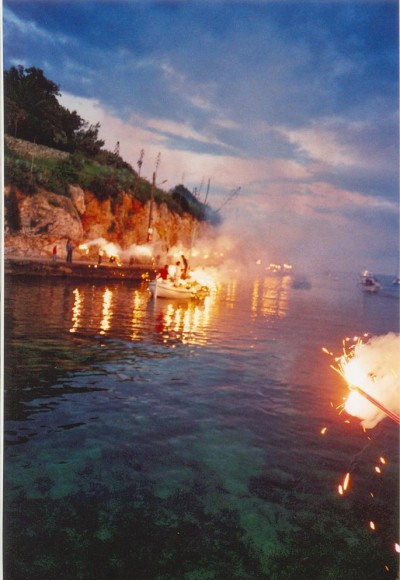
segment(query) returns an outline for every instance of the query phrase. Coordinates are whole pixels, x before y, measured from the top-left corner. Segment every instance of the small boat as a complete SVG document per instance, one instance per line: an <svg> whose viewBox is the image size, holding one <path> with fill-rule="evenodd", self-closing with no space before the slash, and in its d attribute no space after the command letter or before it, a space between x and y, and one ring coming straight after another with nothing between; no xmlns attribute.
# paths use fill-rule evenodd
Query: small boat
<svg viewBox="0 0 400 580"><path fill-rule="evenodd" d="M148 287L154 299L155 298L182 299L203 298L209 293L209 289L196 283L188 282L185 284L175 285L172 281L156 278L155 280L149 283Z"/></svg>
<svg viewBox="0 0 400 580"><path fill-rule="evenodd" d="M367 271L362 272L361 285L363 291L370 293L376 293L381 287L381 285L377 279L372 274Z"/></svg>

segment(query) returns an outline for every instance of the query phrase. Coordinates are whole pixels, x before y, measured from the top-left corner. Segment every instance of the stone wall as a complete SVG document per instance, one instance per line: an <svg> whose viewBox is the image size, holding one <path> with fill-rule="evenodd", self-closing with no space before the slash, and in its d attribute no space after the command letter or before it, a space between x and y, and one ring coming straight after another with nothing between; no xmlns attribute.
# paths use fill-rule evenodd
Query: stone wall
<svg viewBox="0 0 400 580"><path fill-rule="evenodd" d="M42 145L39 145L31 142L5 135L4 137L5 143L11 150L20 155L26 157L40 157L60 159L68 158L69 154L65 152Z"/></svg>

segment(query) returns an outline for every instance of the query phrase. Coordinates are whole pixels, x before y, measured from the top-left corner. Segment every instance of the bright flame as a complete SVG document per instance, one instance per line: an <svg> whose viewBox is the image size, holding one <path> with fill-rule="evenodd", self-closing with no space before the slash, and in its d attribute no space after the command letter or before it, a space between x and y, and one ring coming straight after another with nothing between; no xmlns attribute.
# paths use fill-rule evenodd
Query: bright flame
<svg viewBox="0 0 400 580"><path fill-rule="evenodd" d="M87 244L83 243L82 245L81 243L78 247L79 250L84 251L87 255L89 252L89 246Z"/></svg>
<svg viewBox="0 0 400 580"><path fill-rule="evenodd" d="M335 360L338 366L331 367L344 377L347 382L351 392L345 404L345 410L350 414L361 418L363 427L372 428L388 414L396 419L400 409L400 335L390 333L386 335L370 338L365 344L362 338L354 337L351 346L344 345L352 340L347 337L343 342L343 354ZM360 389L366 394L364 396L355 389ZM376 404L366 398L369 397L375 400ZM327 349L323 349L325 353Z"/></svg>
<svg viewBox="0 0 400 580"><path fill-rule="evenodd" d="M217 285L218 275L216 269L212 268L206 268L208 269L198 267L193 270L189 271L189 277L190 281L196 282L202 286L208 287L210 291L216 291Z"/></svg>

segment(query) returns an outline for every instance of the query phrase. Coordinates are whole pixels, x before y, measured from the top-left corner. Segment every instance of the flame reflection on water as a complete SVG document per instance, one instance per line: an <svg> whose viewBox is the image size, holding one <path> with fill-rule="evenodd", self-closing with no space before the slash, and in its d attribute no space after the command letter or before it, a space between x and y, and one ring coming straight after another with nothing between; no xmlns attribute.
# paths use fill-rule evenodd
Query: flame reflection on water
<svg viewBox="0 0 400 580"><path fill-rule="evenodd" d="M288 276L279 277L267 276L261 281L256 279L253 286L251 304L252 316L253 320L259 316L284 318L287 314L288 310L288 300L291 278Z"/></svg>

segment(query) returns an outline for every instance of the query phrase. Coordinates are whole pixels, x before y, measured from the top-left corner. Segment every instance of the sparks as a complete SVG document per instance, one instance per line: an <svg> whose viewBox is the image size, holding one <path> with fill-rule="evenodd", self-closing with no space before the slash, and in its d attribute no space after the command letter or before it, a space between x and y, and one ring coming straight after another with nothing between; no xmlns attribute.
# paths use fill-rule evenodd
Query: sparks
<svg viewBox="0 0 400 580"><path fill-rule="evenodd" d="M347 398L344 408L348 414L357 416L363 420L363 427L372 428L386 415L400 425L400 415L388 408L388 404L393 405L391 401L397 393L397 386L395 382L400 376L398 357L398 337L390 333L386 336L370 339L368 343L363 343L363 338L355 336L351 340L348 336L342 341L343 347L343 355L334 358L336 365L330 365L332 369L343 377L346 381L350 390L350 394ZM388 377L392 378L388 389ZM330 353L324 346L322 351ZM352 345L347 344L353 339ZM386 356L386 350L391 354Z"/></svg>

